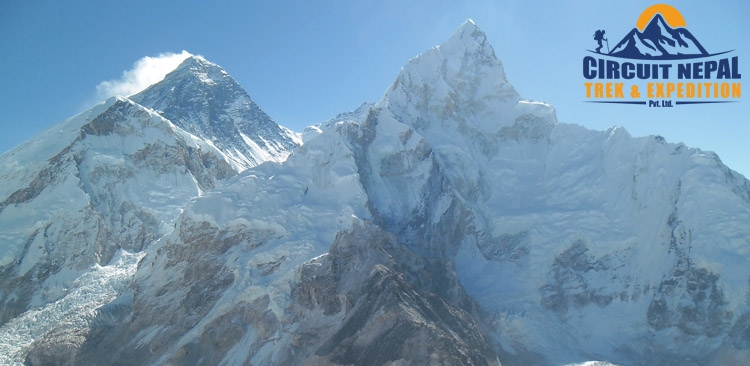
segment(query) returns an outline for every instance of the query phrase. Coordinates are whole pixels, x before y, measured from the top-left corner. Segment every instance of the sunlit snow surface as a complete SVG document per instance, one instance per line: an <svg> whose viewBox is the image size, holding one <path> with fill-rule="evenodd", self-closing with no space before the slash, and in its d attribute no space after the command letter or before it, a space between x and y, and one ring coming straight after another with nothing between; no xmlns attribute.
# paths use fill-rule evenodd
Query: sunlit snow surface
<svg viewBox="0 0 750 366"><path fill-rule="evenodd" d="M114 183L118 195L160 213L162 238L144 249L148 253L136 275L145 325L129 338L139 345L160 341L167 346L156 363L166 363L185 345L197 343L217 319L236 310L238 305L265 299L264 308L281 326L265 336L252 324L222 357L224 363L274 364L292 345L295 324L288 312L300 265L320 262L338 233L363 220L376 222L420 255L442 258L454 265L458 282L481 311L487 338L501 346L506 356L539 355L562 366L614 366L597 358L628 365L628 357L649 351L701 356L729 346L724 337L748 310L750 183L724 166L715 154L670 143L659 137L632 138L622 127L599 132L557 121L551 105L521 99L506 79L502 66L484 36L473 23L467 21L449 41L409 61L381 101L303 132L304 145L290 153L268 139L251 140L249 135L236 134L244 149L222 149L227 146L185 129L197 129L203 121L162 124L192 148L209 151L243 172L206 191L182 170L162 176L152 173L135 178L185 190L176 198L158 187L150 187L153 199L139 201L141 196ZM54 328L55 318L81 327L132 278L140 255L122 251L107 265L80 276L55 302L25 313L2 327L3 354L20 363L31 342ZM185 260L206 260L215 274L231 274L231 281L193 324L184 329L152 309L175 310L189 288L205 289L211 275L183 276L193 263ZM667 314L695 306L695 319L648 318L658 299L672 307ZM115 161L106 136L93 162ZM45 254L30 251L19 267L23 273ZM720 324L720 336L713 335L712 318L701 311L732 318ZM236 239L217 255L211 247L222 235ZM334 327L339 318L335 315L307 320ZM174 134L146 134L146 141L172 139ZM8 264L18 256L20 243L3 256ZM164 111L148 110L151 123L160 121ZM212 72L222 78L226 74L213 69L197 77L200 82ZM258 166L242 166L260 158L272 161ZM73 178L62 181L58 187L76 186ZM714 287L710 297L694 289ZM282 133L296 142L298 136L282 129ZM194 68L207 67L203 60L195 60ZM156 93L160 98L171 93L166 88ZM208 117L196 108L195 116Z"/></svg>
<svg viewBox="0 0 750 366"><path fill-rule="evenodd" d="M298 135L274 123L258 109L242 89L217 66L202 60L194 59L208 74L199 72L193 91L200 96L201 89L215 86L214 77L235 87L222 95L226 103L212 108L212 117L219 120L234 118L233 124L253 125L252 117L260 118L269 134L253 135L260 146L251 139L231 140L225 137L209 138L216 123L197 127L191 134L153 110L124 97L114 97L58 125L2 155L0 161L0 263L7 275L3 280L9 283L23 277L22 286L13 285L0 296L9 312L32 309L3 325L1 356L21 363L33 341L67 323L84 330L98 307L111 301L131 280L138 260L147 246L173 230L176 219L190 199L197 197L242 170L268 160L284 160L300 142ZM191 121L182 118L180 122L190 125ZM149 97L148 91L138 96ZM237 155L244 162L238 165Z"/></svg>

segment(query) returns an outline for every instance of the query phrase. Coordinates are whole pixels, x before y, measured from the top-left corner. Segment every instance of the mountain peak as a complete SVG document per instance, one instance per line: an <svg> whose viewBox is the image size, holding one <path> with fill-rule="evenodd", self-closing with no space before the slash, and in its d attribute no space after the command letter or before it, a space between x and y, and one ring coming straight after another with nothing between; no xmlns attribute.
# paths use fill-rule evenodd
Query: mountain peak
<svg viewBox="0 0 750 366"><path fill-rule="evenodd" d="M190 56L186 58L184 62L186 61L194 63L203 64L215 65L200 55L190 55Z"/></svg>
<svg viewBox="0 0 750 366"><path fill-rule="evenodd" d="M201 56L192 55L184 60L174 71L166 76L165 80L170 77L175 78L183 78L187 75L192 75L200 79L203 83L212 84L217 83L224 79L232 79L227 72L217 64L212 63Z"/></svg>
<svg viewBox="0 0 750 366"><path fill-rule="evenodd" d="M459 27L454 34L452 38L456 38L464 40L464 41L471 40L481 43L486 42L486 35L473 20L469 18L463 23Z"/></svg>
<svg viewBox="0 0 750 366"><path fill-rule="evenodd" d="M422 53L404 65L398 77L386 93L381 103L392 111L396 116L405 115L423 115L427 121L444 122L452 120L457 123L464 123L457 120L475 120L474 126L493 120L491 130L497 128L497 110L507 103L514 104L520 99L514 87L508 82L501 62L496 55L486 36L470 18L463 23L447 41Z"/></svg>
<svg viewBox="0 0 750 366"><path fill-rule="evenodd" d="M496 58L494 51L487 41L486 35L476 24L472 19L467 19L447 41L436 47L450 53L457 53L461 54L468 53L478 53L486 55L489 58Z"/></svg>
<svg viewBox="0 0 750 366"><path fill-rule="evenodd" d="M456 34L460 34L462 35L466 34L471 35L479 35L479 34L483 35L485 34L481 31L473 20L469 18L460 26L456 33ZM476 34L474 33L477 32Z"/></svg>
<svg viewBox="0 0 750 366"><path fill-rule="evenodd" d="M181 69L202 68L209 68L213 67L217 68L221 68L221 67L207 60L203 57L198 55L191 55L184 60L175 70Z"/></svg>
<svg viewBox="0 0 750 366"><path fill-rule="evenodd" d="M251 167L268 160L280 161L286 158L291 150L299 145L296 135L289 130L280 126L258 106L252 100L244 89L222 68L200 56L190 56L160 82L131 97L133 101L152 109L184 130L198 137L212 142L216 147L229 152L230 157L236 167L241 170Z"/></svg>

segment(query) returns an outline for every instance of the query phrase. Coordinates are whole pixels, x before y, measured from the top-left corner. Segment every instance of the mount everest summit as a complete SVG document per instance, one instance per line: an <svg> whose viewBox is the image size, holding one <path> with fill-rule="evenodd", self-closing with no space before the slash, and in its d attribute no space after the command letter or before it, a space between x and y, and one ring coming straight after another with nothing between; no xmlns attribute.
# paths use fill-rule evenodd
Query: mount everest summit
<svg viewBox="0 0 750 366"><path fill-rule="evenodd" d="M224 70L200 57L190 57L162 81L129 98L118 97L70 119L0 157L0 362L4 364L220 365L333 364L567 365L599 360L621 365L742 365L750 359L750 182L722 164L717 155L654 137L633 138L620 127L599 132L557 122L552 106L522 99L508 81L486 37L472 21L466 21L450 39L407 62L381 100L296 133L274 123Z"/></svg>

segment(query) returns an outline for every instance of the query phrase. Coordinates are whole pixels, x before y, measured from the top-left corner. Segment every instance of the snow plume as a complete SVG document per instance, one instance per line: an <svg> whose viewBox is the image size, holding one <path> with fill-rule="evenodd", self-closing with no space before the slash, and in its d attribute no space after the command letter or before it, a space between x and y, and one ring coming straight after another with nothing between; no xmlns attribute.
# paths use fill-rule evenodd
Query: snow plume
<svg viewBox="0 0 750 366"><path fill-rule="evenodd" d="M113 96L129 96L137 93L143 90L149 86L162 80L168 73L172 71L187 58L193 55L184 50L180 54L170 53L163 53L155 57L146 56L135 62L132 69L124 71L121 77L116 79L104 81L100 83L96 86L97 96L101 101Z"/></svg>

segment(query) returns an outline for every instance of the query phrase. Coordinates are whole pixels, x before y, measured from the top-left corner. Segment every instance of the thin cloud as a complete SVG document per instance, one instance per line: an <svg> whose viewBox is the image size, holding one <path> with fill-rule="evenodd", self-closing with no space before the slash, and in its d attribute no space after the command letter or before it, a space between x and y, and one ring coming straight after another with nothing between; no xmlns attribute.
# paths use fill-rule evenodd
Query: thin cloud
<svg viewBox="0 0 750 366"><path fill-rule="evenodd" d="M168 73L172 71L187 58L193 55L184 50L180 54L170 53L164 53L154 57L147 56L142 58L135 62L132 69L124 71L120 78L104 81L100 83L96 86L98 100L104 100L110 97L117 96L130 96L143 90L149 86L162 80Z"/></svg>

